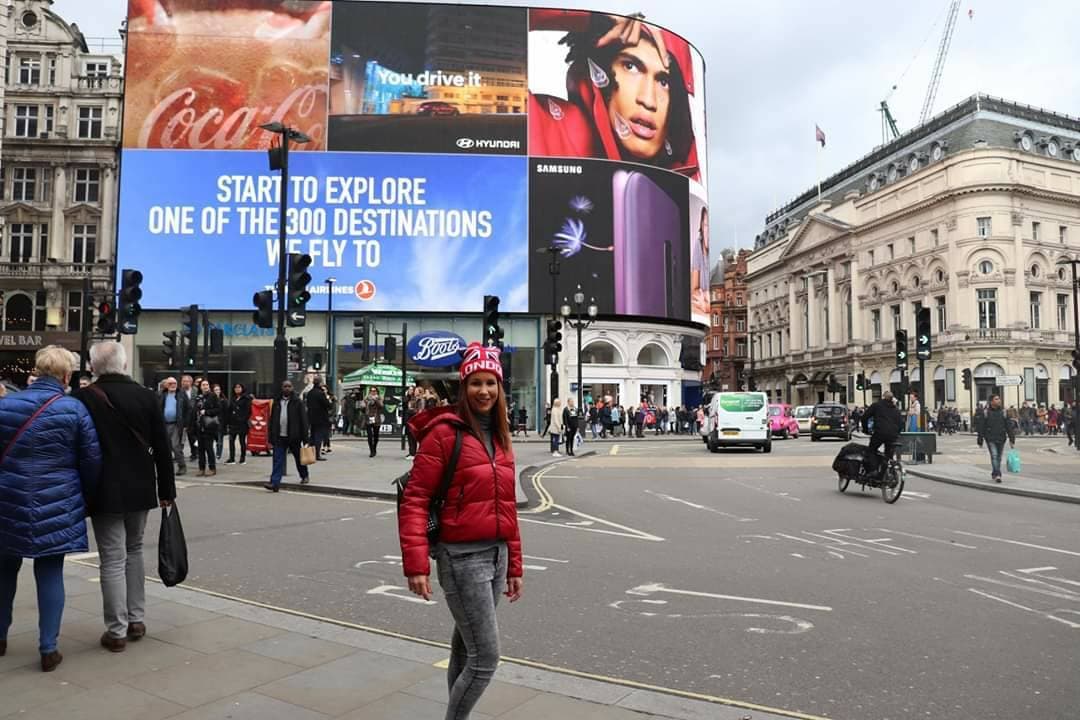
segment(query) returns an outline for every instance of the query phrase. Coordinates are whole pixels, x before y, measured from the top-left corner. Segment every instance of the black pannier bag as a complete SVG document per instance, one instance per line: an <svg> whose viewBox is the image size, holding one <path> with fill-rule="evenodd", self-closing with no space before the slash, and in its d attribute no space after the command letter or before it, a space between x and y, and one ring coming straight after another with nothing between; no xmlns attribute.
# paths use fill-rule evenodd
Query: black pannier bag
<svg viewBox="0 0 1080 720"><path fill-rule="evenodd" d="M848 443L839 451L832 465L833 470L842 475L853 478L858 476L865 459L870 453L868 446L857 443Z"/></svg>

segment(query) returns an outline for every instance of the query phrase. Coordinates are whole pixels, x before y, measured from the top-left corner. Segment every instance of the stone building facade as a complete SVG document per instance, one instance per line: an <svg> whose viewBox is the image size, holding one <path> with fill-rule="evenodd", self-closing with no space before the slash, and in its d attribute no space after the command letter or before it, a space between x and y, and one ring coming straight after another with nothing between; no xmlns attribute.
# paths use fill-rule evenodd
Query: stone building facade
<svg viewBox="0 0 1080 720"><path fill-rule="evenodd" d="M769 216L748 263L749 307L757 385L772 396L803 405L833 398L826 385L831 374L844 389L836 398L858 404L878 397L884 389L903 390L895 356L895 330L908 331L912 364L907 378L932 408L943 404L964 410L998 392L1008 406L1028 402L1057 406L1073 397L1071 358L1074 290L1070 268L1061 261L1080 257L1080 120L986 96L975 96L876 151L823 182L821 199L812 191ZM915 320L920 307L932 311L932 354L923 379L914 358ZM1006 374L1022 377L1021 387L1005 386L997 379ZM961 386L964 368L975 375L970 392ZM856 391L855 380L860 371L868 379L865 393Z"/></svg>
<svg viewBox="0 0 1080 720"><path fill-rule="evenodd" d="M113 288L118 180L117 164L123 90L120 60L108 53L91 53L79 29L52 12L50 0L4 0L0 11L6 15L6 52L0 171L0 293L0 376L20 381L29 369L35 347L55 342L77 349L84 305L84 281L89 280L94 302L112 297Z"/></svg>

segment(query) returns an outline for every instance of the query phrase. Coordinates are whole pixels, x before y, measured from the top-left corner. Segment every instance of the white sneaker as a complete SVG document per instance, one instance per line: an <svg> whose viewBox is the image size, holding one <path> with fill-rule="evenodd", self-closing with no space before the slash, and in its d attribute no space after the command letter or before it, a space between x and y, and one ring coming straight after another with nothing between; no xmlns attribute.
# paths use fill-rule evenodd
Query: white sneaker
<svg viewBox="0 0 1080 720"><path fill-rule="evenodd" d="M405 458L407 460L413 460L415 456L411 455L406 455Z"/></svg>
<svg viewBox="0 0 1080 720"><path fill-rule="evenodd" d="M557 451L556 451L552 453L553 458L554 457L562 457L562 454Z"/></svg>

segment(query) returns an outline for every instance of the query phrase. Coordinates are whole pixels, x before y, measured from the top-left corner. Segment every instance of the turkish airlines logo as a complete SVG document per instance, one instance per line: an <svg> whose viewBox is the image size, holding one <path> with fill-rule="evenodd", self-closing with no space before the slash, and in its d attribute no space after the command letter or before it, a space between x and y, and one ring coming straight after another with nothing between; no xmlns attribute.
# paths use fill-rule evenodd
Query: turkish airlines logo
<svg viewBox="0 0 1080 720"><path fill-rule="evenodd" d="M355 286L355 295L359 300L366 301L373 299L376 294L376 287L375 283L369 280L360 280Z"/></svg>

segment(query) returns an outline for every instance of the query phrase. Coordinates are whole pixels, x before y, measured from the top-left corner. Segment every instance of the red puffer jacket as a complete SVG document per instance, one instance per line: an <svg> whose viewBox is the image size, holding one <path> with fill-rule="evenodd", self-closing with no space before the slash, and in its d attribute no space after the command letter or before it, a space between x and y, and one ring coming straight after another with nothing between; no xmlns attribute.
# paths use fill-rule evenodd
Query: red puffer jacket
<svg viewBox="0 0 1080 720"><path fill-rule="evenodd" d="M440 540L450 543L505 539L509 550L508 578L523 576L521 545L516 506L516 475L514 457L495 444L495 459L490 457L483 443L450 407L421 412L409 422L409 427L420 443L398 517L399 531L405 577L430 574L429 549L426 532L429 505L442 480L443 470L452 456L457 429L464 431L459 459L440 518Z"/></svg>

